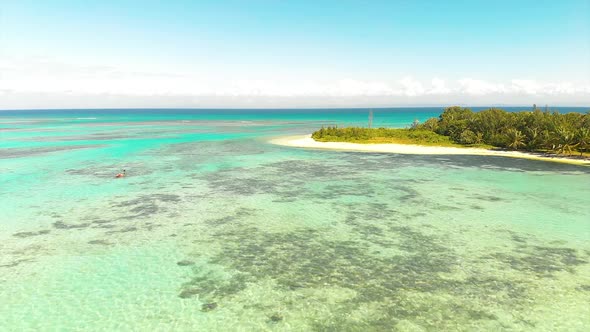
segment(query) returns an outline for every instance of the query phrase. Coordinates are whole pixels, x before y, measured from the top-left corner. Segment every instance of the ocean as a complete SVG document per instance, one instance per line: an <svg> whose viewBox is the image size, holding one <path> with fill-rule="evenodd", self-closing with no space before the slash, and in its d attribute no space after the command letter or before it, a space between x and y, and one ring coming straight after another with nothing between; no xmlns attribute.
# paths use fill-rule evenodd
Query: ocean
<svg viewBox="0 0 590 332"><path fill-rule="evenodd" d="M487 156L432 156L309 150L273 145L267 141L276 136L308 134L324 125L367 125L369 109L293 110L96 109L68 110L0 111L0 330L15 331L73 330L284 331L478 330L583 331L590 325L590 167L549 162ZM402 127L440 115L443 108L374 109L373 126ZM586 108L557 108L566 112L586 112ZM125 168L126 178L113 178ZM512 111L527 108L503 108Z"/></svg>

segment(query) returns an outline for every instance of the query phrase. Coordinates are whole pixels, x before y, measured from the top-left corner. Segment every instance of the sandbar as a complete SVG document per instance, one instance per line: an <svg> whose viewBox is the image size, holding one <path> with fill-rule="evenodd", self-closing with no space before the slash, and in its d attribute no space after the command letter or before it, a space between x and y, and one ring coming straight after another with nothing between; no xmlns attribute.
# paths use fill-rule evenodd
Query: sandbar
<svg viewBox="0 0 590 332"><path fill-rule="evenodd" d="M370 144L366 144L343 142L320 142L316 141L309 135L299 135L297 136L284 136L271 139L269 142L273 144L292 147L318 149L364 152L386 153L407 154L432 155L471 155L494 156L518 158L547 161L590 166L590 159L586 158L566 157L536 153L532 153L516 151L495 150L479 148L461 147L446 147L388 143Z"/></svg>

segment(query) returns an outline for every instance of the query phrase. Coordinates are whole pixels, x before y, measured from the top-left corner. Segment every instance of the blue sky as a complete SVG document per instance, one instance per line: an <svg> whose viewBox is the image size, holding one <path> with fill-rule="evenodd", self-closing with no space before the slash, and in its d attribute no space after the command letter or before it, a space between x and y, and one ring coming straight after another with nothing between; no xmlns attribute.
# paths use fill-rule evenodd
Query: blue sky
<svg viewBox="0 0 590 332"><path fill-rule="evenodd" d="M378 106L452 104L533 104L590 105L590 0L535 1L189 1L42 1L8 0L0 3L0 108L60 107L253 107Z"/></svg>

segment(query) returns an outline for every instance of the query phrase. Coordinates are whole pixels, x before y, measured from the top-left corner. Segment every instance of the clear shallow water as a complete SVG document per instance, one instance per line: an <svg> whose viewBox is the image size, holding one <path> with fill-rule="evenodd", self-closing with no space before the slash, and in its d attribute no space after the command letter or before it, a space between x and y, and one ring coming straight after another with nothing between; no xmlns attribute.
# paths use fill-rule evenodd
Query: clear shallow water
<svg viewBox="0 0 590 332"><path fill-rule="evenodd" d="M218 113L187 111L43 111L0 114L0 326L4 330L287 330L402 330L583 330L590 325L590 168L535 161L479 156L416 156L316 151L274 146L265 142L271 136L307 133L324 124L365 124L367 111L222 111ZM374 123L400 127L438 114L439 109L376 110ZM112 178L123 167L130 175L124 179Z"/></svg>

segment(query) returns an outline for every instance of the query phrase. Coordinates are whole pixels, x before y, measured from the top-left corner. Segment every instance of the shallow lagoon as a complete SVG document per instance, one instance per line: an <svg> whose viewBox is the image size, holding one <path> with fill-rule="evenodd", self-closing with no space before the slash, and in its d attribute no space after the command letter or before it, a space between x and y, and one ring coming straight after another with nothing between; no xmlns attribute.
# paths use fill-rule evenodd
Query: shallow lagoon
<svg viewBox="0 0 590 332"><path fill-rule="evenodd" d="M590 325L590 168L509 158L474 156L417 156L304 150L270 145L266 141L271 136L307 133L323 124L364 122L366 113L288 113L272 116L268 112L216 115L186 112L134 113L52 111L42 114L0 115L0 252L0 326L8 330L143 330L147 329L206 330L401 330L581 330ZM378 118L384 125L398 126L437 114L435 109L410 112L393 111ZM112 176L124 167L129 177L116 181Z"/></svg>

